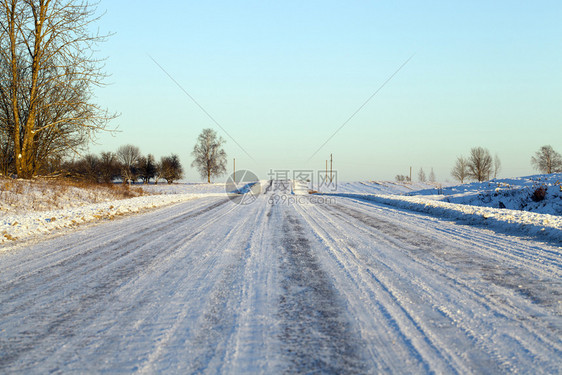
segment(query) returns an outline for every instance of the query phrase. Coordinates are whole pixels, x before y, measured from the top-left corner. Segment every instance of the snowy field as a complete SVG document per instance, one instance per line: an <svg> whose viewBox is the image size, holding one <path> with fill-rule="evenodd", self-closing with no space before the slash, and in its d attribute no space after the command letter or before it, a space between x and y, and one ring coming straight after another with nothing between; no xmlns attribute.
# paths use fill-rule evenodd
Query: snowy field
<svg viewBox="0 0 562 375"><path fill-rule="evenodd" d="M96 215L78 230L63 226L63 236L45 236L26 228L31 242L7 240L0 254L0 373L105 373L250 374L313 373L348 374L413 373L526 373L549 374L562 372L562 256L560 215L467 204L474 191L484 186L443 187L444 196L431 191L439 187L376 182L340 184L336 192L309 195L298 183L291 185L292 193L278 190L282 182L256 184L254 200L228 199L222 185L183 184L148 186L146 196L14 216L53 225L65 219L46 220L56 211L75 218L100 205L131 205L122 213L143 212L137 215L124 215L118 220ZM554 180L546 201L555 207L557 186ZM462 195L467 201L451 202Z"/></svg>
<svg viewBox="0 0 562 375"><path fill-rule="evenodd" d="M360 182L341 182L334 186L337 192L346 193L378 194L388 194L401 195L424 190L434 191L443 184L438 183L427 183L415 182L410 183L404 182L380 181L362 181ZM321 191L330 191L330 189L321 189Z"/></svg>
<svg viewBox="0 0 562 375"><path fill-rule="evenodd" d="M176 183L172 184L160 183L156 185L152 184L148 185L141 185L143 190L151 194L163 194L167 195L172 194L225 194L225 183L190 183L186 182L184 183Z"/></svg>

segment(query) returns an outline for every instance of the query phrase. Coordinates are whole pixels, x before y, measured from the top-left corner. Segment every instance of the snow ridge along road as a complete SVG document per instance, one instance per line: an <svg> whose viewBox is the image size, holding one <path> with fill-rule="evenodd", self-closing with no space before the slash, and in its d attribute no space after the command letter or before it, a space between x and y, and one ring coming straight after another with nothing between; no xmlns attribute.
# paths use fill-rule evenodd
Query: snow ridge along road
<svg viewBox="0 0 562 375"><path fill-rule="evenodd" d="M252 204L242 205L218 196L197 199L78 231L37 244L0 253L0 373L92 372L159 373L335 373L358 374L395 373L560 373L562 369L562 249L526 238L509 236L371 202L341 197L319 200L307 195L275 199L276 182Z"/></svg>

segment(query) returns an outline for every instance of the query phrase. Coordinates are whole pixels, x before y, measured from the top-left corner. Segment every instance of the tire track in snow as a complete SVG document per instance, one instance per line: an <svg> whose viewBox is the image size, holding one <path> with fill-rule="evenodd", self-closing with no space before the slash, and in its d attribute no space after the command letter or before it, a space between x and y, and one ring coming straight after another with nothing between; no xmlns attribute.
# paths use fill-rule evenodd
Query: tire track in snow
<svg viewBox="0 0 562 375"><path fill-rule="evenodd" d="M502 245L507 251L498 250L499 244L505 241L502 237L494 236L492 240L494 247L484 241L476 244L478 252L472 250L474 238L467 238L465 234L460 240L455 239L456 234L449 231L443 230L447 238L447 243L437 239L428 237L419 233L419 229L398 226L380 218L372 216L367 212L338 205L333 213L341 217L342 212L352 217L382 233L394 243L404 242L416 246L408 252L411 257L417 261L432 266L438 273L447 274L446 267L453 266L462 273L468 273L498 287L507 289L536 305L543 306L550 309L558 316L562 316L562 305L561 301L562 293L562 266L560 254L557 258L547 251L542 252L543 257L537 259L537 255L530 255L528 250L514 242ZM495 301L489 296L479 295L493 304L501 304L506 301ZM562 333L562 327L553 327ZM503 313L508 315L514 312L510 310ZM388 223L383 225L376 224L381 221ZM459 280L452 278L455 282Z"/></svg>
<svg viewBox="0 0 562 375"><path fill-rule="evenodd" d="M262 205L256 214L248 244L249 256L241 279L239 312L234 327L229 344L229 349L221 368L221 373L228 374L277 374L281 372L279 353L280 344L278 338L278 319L277 314L280 288L278 279L279 271L278 258L275 254L276 246L270 235L278 225L277 217L273 217L272 207L262 196L254 205Z"/></svg>
<svg viewBox="0 0 562 375"><path fill-rule="evenodd" d="M397 289L390 280L381 277L380 272L375 272L380 266L380 260L370 261L361 257L354 248L355 244L345 245L340 237L331 235L330 232L342 235L347 232L339 226L339 220L335 220L335 216L326 215L323 211L320 217L322 221L317 221L318 217L311 213L313 205L299 208L300 213L321 241L328 246L327 256L336 264L330 276L338 282L338 287L347 298L350 310L356 315L356 319L370 352L370 358L376 373L385 372L397 373L414 372L454 373L466 368L426 330L413 313L404 305L410 302L397 293ZM328 232L325 228L333 225L336 230Z"/></svg>
<svg viewBox="0 0 562 375"><path fill-rule="evenodd" d="M364 361L360 353L360 338L354 336L342 308L342 302L333 288L331 280L322 269L311 248L311 244L305 234L301 224L292 214L286 212L283 220L280 248L280 258L282 294L279 301L279 316L281 321L280 334L283 353L289 363L286 373L365 374Z"/></svg>
<svg viewBox="0 0 562 375"><path fill-rule="evenodd" d="M411 251L414 257L419 252L426 254L430 253L445 262L454 265L460 270L470 269L477 273L486 281L511 290L536 304L552 307L557 307L562 296L562 280L545 283L542 279L534 277L526 269L518 268L508 269L495 260L478 254L467 255L454 250L451 246L404 227L379 218L375 218L357 210L341 205L333 205L338 211L332 211L333 214L343 218L339 213L343 213L382 233L401 242L412 246Z"/></svg>
<svg viewBox="0 0 562 375"><path fill-rule="evenodd" d="M245 214L241 217L228 217L224 219L232 226L225 235L220 237L214 245L210 246L209 262L202 268L197 271L197 279L190 282L189 288L193 290L191 295L183 298L184 303L198 296L200 305L197 316L189 315L185 313L175 319L173 326L160 341L157 349L143 366L140 372L147 373L160 372L172 368L174 372L189 373L220 373L226 358L232 350L229 346L230 338L234 333L241 304L245 272L250 254L249 242L252 235L246 228L255 227L259 220L259 213L255 214L256 206L250 205L236 207ZM184 348L179 355L168 348ZM162 367L163 362L169 367Z"/></svg>
<svg viewBox="0 0 562 375"><path fill-rule="evenodd" d="M49 295L56 292L60 286L58 282L76 274L80 275L93 274L105 267L111 266L130 257L147 243L147 238L151 238L151 241L165 233L169 228L173 228L178 224L206 213L225 204L229 200L221 200L202 209L180 214L157 223L151 222L143 224L136 229L138 236L132 236L127 233L116 233L110 229L109 241L101 242L96 236L95 243L92 247L90 238L84 243L91 245L86 247L84 251L73 251L73 249L81 249L79 245L66 246L64 250L54 252L53 257L58 253L67 253L68 256L32 270L13 279L4 284L0 284L0 295L5 297L0 302L0 306L3 306L2 313L8 315L19 310L31 308L36 303L34 298L28 298L28 304L13 306L11 310L7 308L22 296L31 294L39 298L44 295ZM164 256L163 252L158 252L148 259L143 259L142 264L130 264L135 267L145 267L151 258ZM42 283L38 286L27 280L40 278ZM118 271L117 276L127 276L122 269ZM104 290L104 285L98 285L94 288ZM102 284L109 285L109 280L103 280ZM8 269L3 272L8 273L14 270ZM69 269L74 271L68 274ZM49 257L48 252L44 257Z"/></svg>
<svg viewBox="0 0 562 375"><path fill-rule="evenodd" d="M486 259L471 251L463 256L463 250L450 247L452 242L448 237L445 243L427 237L433 232L427 228L423 229L424 234L419 233L419 229L408 234L408 225L416 225L411 223L399 221L402 215L394 211L390 212L399 219L394 222L401 224L388 224L388 220L372 211L377 211L377 207L372 207L370 212L354 212L346 206L342 211L338 207L322 206L316 205L317 210L321 208L322 218L332 222L335 227L329 233L338 233L339 238L329 239L330 235L322 229L326 224L316 224L316 230L328 237L327 241L333 249L337 261L355 270L365 266L377 271L381 276L386 275L383 279L385 284L394 285L395 300L407 301L406 308L411 311L423 329L440 342L439 334L435 326L454 327L461 330L468 340L475 340L474 345L480 346L481 354L473 353L471 367L479 365L495 357L496 364L490 363L484 368L495 368L501 372L521 366L532 369L534 361L550 362L553 353L560 353L560 340L554 332L547 314L545 320L530 316L527 322L525 317L526 311L515 308L509 302L497 298L508 296L500 290L497 296L492 295L486 290L490 287L466 278L467 266L485 266L490 260L494 263L493 259ZM361 253L356 260L356 265L349 263L350 257L345 251L345 241L352 254L356 254L354 240L346 240L342 243L342 234L348 231L347 226L354 227L353 232L358 230L376 242L384 241L378 248L386 242L389 247L397 250L396 256L386 250L381 253ZM416 275L418 266L398 263L393 258L400 259L401 254L405 255L423 268L427 267L436 274L430 277L445 278L442 291L426 283L430 280L421 279ZM406 292L413 288L420 289L425 301L417 301L421 304L438 303L428 311L413 312L410 304L419 297ZM444 292L452 296L457 295L457 303L462 303L451 310L447 305L455 301L446 301L445 306L438 302ZM505 356L505 349L512 350L513 345L519 346L519 352L526 353L518 361ZM476 316L471 315L477 312L488 316L497 314L493 326L480 321ZM454 351L449 354L460 359L461 367L463 362L470 363L463 353ZM517 328L517 332L512 335L502 329L495 329L507 324ZM301 213L315 221L311 205ZM444 249L448 256L438 260L433 257ZM457 343L436 345L442 349L454 348ZM493 330L489 332L484 331L484 325ZM517 337L522 335L526 338L532 337L531 341ZM471 256L484 263L473 262ZM503 344L502 348L497 347L498 342ZM368 260L371 258L376 259L376 263ZM464 307L458 310L464 304L473 305ZM407 275L411 280L403 279ZM478 335L474 336L476 327ZM556 325L556 317L552 322ZM544 307L550 307L547 302ZM483 355L484 352L493 355Z"/></svg>
<svg viewBox="0 0 562 375"><path fill-rule="evenodd" d="M136 228L137 237L129 232L123 234L127 239L119 237L99 245L85 246L86 251L70 252L70 256L57 261L53 264L44 264L38 269L26 274L15 281L0 286L0 294L3 298L0 312L5 320L24 311L32 311L25 318L25 325L31 328L20 332L17 336L0 338L0 369L6 367L37 347L43 346L54 336L63 336L69 341L83 322L93 318L114 301L114 292L126 282L138 276L138 272L148 268L153 262L173 254L184 242L169 245L164 249L148 245L145 236L151 236L151 241L156 241L177 229L179 224L214 210L224 205L229 200L222 200L194 212L182 213L169 220L164 220L155 225L151 222ZM64 291L65 299L57 302L48 299L53 295L60 294L61 287ZM187 237L192 239L202 232L201 228ZM29 280L41 280L40 286ZM55 345L48 350L56 350Z"/></svg>
<svg viewBox="0 0 562 375"><path fill-rule="evenodd" d="M96 266L100 264L95 260L104 259L107 264L128 255L140 244L145 244L148 238L160 233L167 228L173 227L177 224L204 214L229 202L229 200L222 200L203 208L180 214L170 218L165 218L159 222L152 222L142 223L136 231L143 234L136 237L125 233L120 233L116 236L115 232L110 230L107 236L96 237L97 245L88 247L85 251L77 252L73 250L82 247L82 245L91 243L92 239L89 237L80 242L65 246L65 247L47 252L38 259L31 259L36 262L44 258L54 258L59 253L69 255L44 267L33 268L32 271L24 273L0 286L0 296L10 289L18 289L22 286L27 284L27 279L45 276L45 282L49 282L59 275L52 270L58 268L62 269L66 267L77 268L89 265ZM7 267L3 270L3 273L13 272L12 268L22 268L27 267L25 263L18 262L15 266L11 268ZM129 251L116 252L111 249L120 248L130 248ZM83 272L91 272L96 269L93 268ZM16 298L18 295L12 295L11 299Z"/></svg>

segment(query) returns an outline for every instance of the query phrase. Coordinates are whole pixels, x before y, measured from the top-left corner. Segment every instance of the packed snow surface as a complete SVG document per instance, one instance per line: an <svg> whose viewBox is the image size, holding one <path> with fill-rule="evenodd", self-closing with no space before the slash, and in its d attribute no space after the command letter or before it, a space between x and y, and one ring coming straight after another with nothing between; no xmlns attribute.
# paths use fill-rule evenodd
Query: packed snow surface
<svg viewBox="0 0 562 375"><path fill-rule="evenodd" d="M255 374L312 373L335 374L422 373L562 373L562 251L559 243L526 237L441 216L437 211L429 215L377 201L373 192L337 193L341 195L312 195L278 190L279 182L272 181L253 201L212 193L178 191L167 196L190 194L197 197L136 215L130 215L28 245L8 244L0 254L0 373L100 373ZM420 197L391 196L402 202Z"/></svg>

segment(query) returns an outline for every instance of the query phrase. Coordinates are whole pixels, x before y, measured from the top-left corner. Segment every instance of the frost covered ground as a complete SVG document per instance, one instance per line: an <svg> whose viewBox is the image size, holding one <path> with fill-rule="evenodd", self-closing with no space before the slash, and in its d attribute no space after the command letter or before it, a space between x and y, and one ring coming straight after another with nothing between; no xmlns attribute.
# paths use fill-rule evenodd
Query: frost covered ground
<svg viewBox="0 0 562 375"><path fill-rule="evenodd" d="M426 195L433 199L459 204L526 211L545 214L562 215L562 173L542 175L505 179L498 179L480 183L476 182L455 186L449 186L442 188L441 195L436 195L436 189L430 189L415 191L410 195Z"/></svg>
<svg viewBox="0 0 562 375"><path fill-rule="evenodd" d="M55 233L63 229L73 228L80 225L115 219L117 217L202 197L217 194L224 195L224 184L198 184L194 183L146 185L136 184L125 189L119 184L112 187L90 185L84 186L58 181L24 181L0 180L0 244L24 240L47 234Z"/></svg>
<svg viewBox="0 0 562 375"><path fill-rule="evenodd" d="M99 224L22 245L8 241L0 253L0 373L101 373L248 374L319 373L342 374L417 373L526 373L549 374L562 372L562 250L552 227L547 237L504 229L521 227L515 222L501 226L485 225L481 214L471 213L463 219L453 218L438 204L451 205L446 209L509 210L447 203L424 196L391 195L393 183L351 183L348 190L313 196L295 183L289 193L280 188L287 182L274 181L261 184L261 192L253 200L229 199L219 185L192 184L148 187L164 194L130 199L134 207L148 207L134 199L179 199L173 204L116 220L98 219ZM544 218L556 215L520 212ZM402 186L400 193L409 193L408 186Z"/></svg>
<svg viewBox="0 0 562 375"><path fill-rule="evenodd" d="M338 190L338 192L351 193L380 194L387 194L400 195L423 190L434 191L444 184L438 183L427 183L415 182L410 183L404 182L380 181L360 181L358 182L343 182L335 184L330 188ZM329 191L332 189L321 189L321 191Z"/></svg>
<svg viewBox="0 0 562 375"><path fill-rule="evenodd" d="M464 223L490 227L498 230L521 235L529 235L555 243L562 243L562 174L551 174L509 179L496 180L480 183L472 183L455 186L435 184L428 188L427 184L415 183L410 185L390 182L356 182L339 184L336 191L325 190L323 194L371 201L451 219ZM537 201L533 195L539 189L544 189L544 198Z"/></svg>

